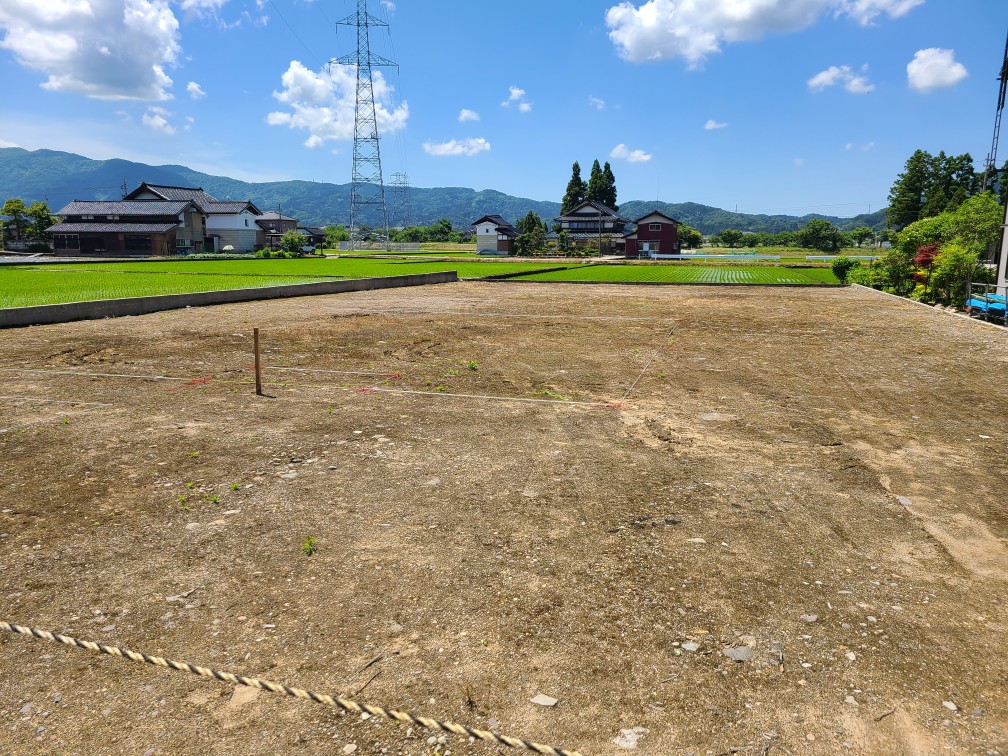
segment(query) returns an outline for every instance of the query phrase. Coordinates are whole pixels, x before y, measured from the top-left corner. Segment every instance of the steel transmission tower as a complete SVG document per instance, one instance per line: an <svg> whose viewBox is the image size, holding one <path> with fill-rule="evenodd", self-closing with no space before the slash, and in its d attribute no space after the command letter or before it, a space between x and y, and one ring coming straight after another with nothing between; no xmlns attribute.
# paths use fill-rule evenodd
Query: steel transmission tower
<svg viewBox="0 0 1008 756"><path fill-rule="evenodd" d="M987 156L983 179L982 189L986 190L991 182L996 176L997 172L996 162L1002 115L1005 105L1008 88L1008 39L1006 39L1005 51L998 79L1000 83L998 101L996 110L994 130L991 149ZM1001 181L1008 180L1005 176Z"/></svg>
<svg viewBox="0 0 1008 756"><path fill-rule="evenodd" d="M411 186L407 172L398 172L393 174L389 185L392 189L393 220L403 228L413 225L413 216L411 198Z"/></svg>
<svg viewBox="0 0 1008 756"><path fill-rule="evenodd" d="M356 28L357 51L332 60L329 64L356 66L356 90L350 220L350 248L361 239L360 227L368 207L380 208L385 244L389 243L388 213L382 176L378 128L377 124L372 76L372 68L386 66L397 67L393 61L371 52L369 33L370 27L388 27L387 23L368 13L366 0L357 0L357 11L336 24Z"/></svg>

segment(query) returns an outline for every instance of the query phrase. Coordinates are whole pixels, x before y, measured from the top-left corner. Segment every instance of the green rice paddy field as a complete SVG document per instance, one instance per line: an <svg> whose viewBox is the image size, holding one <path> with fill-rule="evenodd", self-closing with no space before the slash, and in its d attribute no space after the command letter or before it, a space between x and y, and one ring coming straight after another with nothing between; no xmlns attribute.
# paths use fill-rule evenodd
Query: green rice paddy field
<svg viewBox="0 0 1008 756"><path fill-rule="evenodd" d="M757 265L727 264L700 265L675 263L642 265L628 264L581 266L559 271L535 273L521 276L519 280L640 283L756 284L783 284L804 285L839 284L829 268L790 268L773 265Z"/></svg>
<svg viewBox="0 0 1008 756"><path fill-rule="evenodd" d="M259 287L337 279L374 277L456 270L460 278L482 278L493 275L522 274L518 280L644 283L836 284L828 268L785 268L780 266L663 264L645 265L561 263L562 271L542 272L559 267L556 262L464 261L424 261L345 258L297 259L91 263L0 266L0 308L155 295Z"/></svg>

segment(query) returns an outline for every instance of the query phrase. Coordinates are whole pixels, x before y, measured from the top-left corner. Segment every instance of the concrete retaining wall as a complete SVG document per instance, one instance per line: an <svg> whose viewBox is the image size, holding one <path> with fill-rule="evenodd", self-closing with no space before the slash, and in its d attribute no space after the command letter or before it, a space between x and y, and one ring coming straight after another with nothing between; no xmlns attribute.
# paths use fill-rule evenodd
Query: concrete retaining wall
<svg viewBox="0 0 1008 756"><path fill-rule="evenodd" d="M459 279L455 271L422 274L332 281L184 294L163 295L15 308L0 309L0 328L59 323L100 318L142 315L167 310L279 298L324 295L389 288L455 282Z"/></svg>

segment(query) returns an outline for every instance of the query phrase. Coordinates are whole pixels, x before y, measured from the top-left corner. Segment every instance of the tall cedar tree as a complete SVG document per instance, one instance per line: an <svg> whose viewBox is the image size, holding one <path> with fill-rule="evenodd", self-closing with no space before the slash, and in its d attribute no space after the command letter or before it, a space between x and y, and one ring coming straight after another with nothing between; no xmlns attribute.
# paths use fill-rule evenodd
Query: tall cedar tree
<svg viewBox="0 0 1008 756"><path fill-rule="evenodd" d="M574 161L572 168L572 176L567 186L565 194L562 201L561 211L560 215L566 215L585 200L587 191L587 185L581 177L581 170L578 162Z"/></svg>
<svg viewBox="0 0 1008 756"><path fill-rule="evenodd" d="M595 159L592 166L588 183L586 199L604 204L604 181L602 169L599 161Z"/></svg>
<svg viewBox="0 0 1008 756"><path fill-rule="evenodd" d="M898 230L922 218L933 217L945 210L947 205L958 197L959 202L975 194L979 188L980 180L973 168L973 159L969 153L953 156L940 151L935 157L923 150L918 150L906 161L904 172L898 176L890 191L887 215L887 225L891 228Z"/></svg>
<svg viewBox="0 0 1008 756"><path fill-rule="evenodd" d="M922 150L917 150L906 162L904 172L899 174L889 193L889 205L886 212L887 226L898 230L920 219L920 213L924 203L923 196L928 183L929 164L931 156Z"/></svg>
<svg viewBox="0 0 1008 756"><path fill-rule="evenodd" d="M608 161L604 164L602 177L604 190L602 202L614 211L618 211L616 181L609 162Z"/></svg>

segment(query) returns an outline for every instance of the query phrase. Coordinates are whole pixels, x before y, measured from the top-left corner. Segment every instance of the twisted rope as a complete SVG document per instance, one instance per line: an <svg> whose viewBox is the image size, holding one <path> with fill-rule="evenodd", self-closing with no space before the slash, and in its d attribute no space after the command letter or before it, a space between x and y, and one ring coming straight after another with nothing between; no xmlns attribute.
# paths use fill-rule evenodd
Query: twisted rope
<svg viewBox="0 0 1008 756"><path fill-rule="evenodd" d="M358 714L363 713L399 722L460 735L517 749L523 749L544 756L584 756L577 752L477 729L464 725L414 715L410 713L394 710L277 683L164 658L33 628L0 621L0 629L24 636L31 637L177 671L188 672L194 675L236 685L241 685L311 701Z"/></svg>

